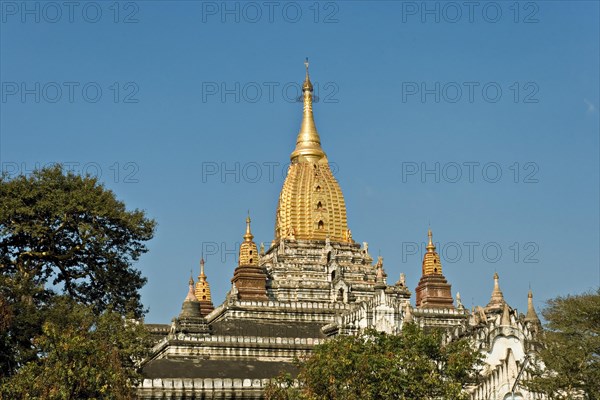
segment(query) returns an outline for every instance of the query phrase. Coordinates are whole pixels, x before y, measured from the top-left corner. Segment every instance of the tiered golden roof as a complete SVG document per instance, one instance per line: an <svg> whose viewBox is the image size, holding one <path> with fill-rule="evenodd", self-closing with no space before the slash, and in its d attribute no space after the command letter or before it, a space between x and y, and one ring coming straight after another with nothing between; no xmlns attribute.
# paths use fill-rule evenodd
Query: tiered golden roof
<svg viewBox="0 0 600 400"><path fill-rule="evenodd" d="M439 254L436 252L436 248L432 240L432 232L430 228L428 231L428 244L426 247L426 253L424 254L422 266L422 275L442 275L442 266Z"/></svg>
<svg viewBox="0 0 600 400"><path fill-rule="evenodd" d="M315 125L312 108L313 96L313 87L309 77L307 60L305 64L306 68L306 76L303 86L303 118L295 149L291 155L291 164L279 198L279 202L277 210L275 232L275 240L284 238L306 240L323 240L328 237L331 241L346 242L353 242L348 228L345 203L341 188L331 172L326 155L321 146L320 138Z"/></svg>
<svg viewBox="0 0 600 400"><path fill-rule="evenodd" d="M239 265L258 266L258 258L259 256L256 245L253 241L254 236L251 232L250 224L252 219L248 216L246 220L246 232L244 236L244 241L241 243L239 253Z"/></svg>
<svg viewBox="0 0 600 400"><path fill-rule="evenodd" d="M198 276L198 280L195 287L195 295L197 299L202 301L211 302L211 295L210 286L207 280L204 269L205 263L203 258L201 258L200 263L200 275Z"/></svg>

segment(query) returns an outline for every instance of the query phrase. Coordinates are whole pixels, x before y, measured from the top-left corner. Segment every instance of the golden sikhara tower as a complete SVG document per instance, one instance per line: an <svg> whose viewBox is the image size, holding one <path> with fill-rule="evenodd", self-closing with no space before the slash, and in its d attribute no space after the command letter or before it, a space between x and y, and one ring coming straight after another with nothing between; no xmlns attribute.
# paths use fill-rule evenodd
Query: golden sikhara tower
<svg viewBox="0 0 600 400"><path fill-rule="evenodd" d="M420 280L416 289L416 302L417 308L435 308L454 309L451 287L442 273L442 268L440 256L436 251L436 247L433 242L431 228L428 231L428 243L426 247L426 253L424 254L422 266L422 275Z"/></svg>
<svg viewBox="0 0 600 400"><path fill-rule="evenodd" d="M238 266L234 272L234 276L231 281L237 290L237 299L241 300L262 301L268 300L266 286L267 276L263 268L259 266L259 255L256 244L253 240L254 237L251 231L250 225L251 221L249 215L246 220L246 232L244 236L244 240L240 245Z"/></svg>
<svg viewBox="0 0 600 400"><path fill-rule="evenodd" d="M348 228L345 201L340 187L332 173L325 153L321 147L321 141L315 125L312 106L313 102L313 86L309 77L308 60L305 61L306 75L302 88L303 96L303 117L295 148L291 155L291 163L280 194L276 217L275 234L275 241L282 239L317 240L324 240L328 237L331 241L344 242L353 242Z"/></svg>
<svg viewBox="0 0 600 400"><path fill-rule="evenodd" d="M207 280L207 277L205 273L205 262L202 256L200 263L200 273L198 276L198 280L195 287L194 293L200 304L202 317L208 315L214 308L212 301L211 296L210 286Z"/></svg>

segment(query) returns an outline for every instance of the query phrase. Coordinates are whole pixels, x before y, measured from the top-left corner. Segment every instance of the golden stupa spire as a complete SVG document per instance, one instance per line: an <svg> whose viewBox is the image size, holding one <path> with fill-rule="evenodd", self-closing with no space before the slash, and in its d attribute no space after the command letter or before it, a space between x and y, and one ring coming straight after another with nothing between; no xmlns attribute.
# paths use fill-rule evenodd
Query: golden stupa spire
<svg viewBox="0 0 600 400"><path fill-rule="evenodd" d="M426 247L426 253L424 254L422 266L422 275L442 275L442 269L441 260L438 253L436 252L436 248L433 242L431 229L428 229L428 243Z"/></svg>
<svg viewBox="0 0 600 400"><path fill-rule="evenodd" d="M252 241L254 237L251 231L250 225L251 221L249 213L246 219L246 231L243 237L244 241L240 245L238 264L239 266L246 265L258 265L259 256L256 244Z"/></svg>
<svg viewBox="0 0 600 400"><path fill-rule="evenodd" d="M305 60L304 64L306 69L306 73L305 80L303 86L303 92L304 90L308 90L311 92L313 91L313 87L309 76L309 67L308 56Z"/></svg>
<svg viewBox="0 0 600 400"><path fill-rule="evenodd" d="M204 270L205 262L202 255L200 262L200 273L199 278L206 278L205 272Z"/></svg>
<svg viewBox="0 0 600 400"><path fill-rule="evenodd" d="M244 236L244 241L249 242L251 242L252 241L254 237L252 233L251 234L251 229L250 225L251 221L248 211L248 215L246 219L246 231Z"/></svg>
<svg viewBox="0 0 600 400"><path fill-rule="evenodd" d="M302 124L298 135L295 149L291 155L291 162L279 198L276 216L275 231L275 241L282 240L319 240L324 241L328 239L335 242L349 243L351 238L348 229L346 208L342 191L330 168L327 158L321 146L320 139L315 126L312 109L313 98L307 60L305 64L307 69L305 80L302 87L304 104Z"/></svg>
<svg viewBox="0 0 600 400"><path fill-rule="evenodd" d="M431 253L435 252L436 248L432 240L432 233L431 229L428 229L428 245L426 246L427 252Z"/></svg>
<svg viewBox="0 0 600 400"><path fill-rule="evenodd" d="M197 282L195 286L195 294L197 299L202 303L210 303L210 310L212 310L211 295L210 285L207 280L207 277L205 273L205 261L202 255L200 262L200 272Z"/></svg>
<svg viewBox="0 0 600 400"><path fill-rule="evenodd" d="M313 96L313 86L310 80L309 73L309 65L307 57L305 62L306 72L306 76L302 87L303 97L303 118L299 134L298 135L295 149L290 157L292 162L298 162L302 161L315 162L325 156L325 154L321 147L320 138L315 125L312 108Z"/></svg>

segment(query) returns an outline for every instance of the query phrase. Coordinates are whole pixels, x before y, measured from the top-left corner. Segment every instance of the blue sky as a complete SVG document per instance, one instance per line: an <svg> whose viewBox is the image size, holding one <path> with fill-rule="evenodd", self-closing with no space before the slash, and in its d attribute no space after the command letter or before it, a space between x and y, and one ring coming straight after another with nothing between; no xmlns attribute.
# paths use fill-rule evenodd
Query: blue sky
<svg viewBox="0 0 600 400"><path fill-rule="evenodd" d="M525 311L528 287L532 287L538 309L550 297L594 289L600 284L599 235L599 6L593 1L479 2L470 9L461 2L346 1L342 2L208 2L194 1L76 2L71 10L61 2L1 2L0 36L0 158L4 172L29 173L35 166L55 162L68 163L75 172L96 175L130 207L143 209L159 223L155 237L149 244L150 251L137 264L149 281L142 291L150 322L166 322L179 313L191 268L195 276L203 249L215 304L220 304L230 286L248 209L257 243L272 241L277 200L301 119L301 104L293 101L304 75L303 59L309 56L311 76L319 92L314 115L322 141L345 196L349 225L357 242L367 241L372 256L382 255L390 284L404 271L411 289L417 285L428 224L432 228L446 276L467 307L488 303L494 270L500 274L503 292L511 305Z"/></svg>

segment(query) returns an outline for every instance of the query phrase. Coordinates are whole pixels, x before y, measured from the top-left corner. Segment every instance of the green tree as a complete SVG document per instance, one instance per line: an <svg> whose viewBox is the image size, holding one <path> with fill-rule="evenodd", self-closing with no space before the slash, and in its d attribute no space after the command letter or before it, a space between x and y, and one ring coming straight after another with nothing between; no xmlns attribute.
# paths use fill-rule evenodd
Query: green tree
<svg viewBox="0 0 600 400"><path fill-rule="evenodd" d="M39 348L32 342L32 338L41 336L43 327L55 297L64 294L81 304L90 306L97 315L109 309L122 315L130 314L140 318L144 311L140 301L139 290L146 281L132 264L147 250L145 243L153 237L155 223L140 210L128 211L123 203L94 178L65 173L59 165L37 171L28 176L9 177L5 175L0 177L0 306L0 378L10 376L27 363L39 359Z"/></svg>
<svg viewBox="0 0 600 400"><path fill-rule="evenodd" d="M132 321L128 323L120 314L108 309L99 315L95 314L92 307L79 304L64 296L53 299L54 304L48 308L48 314L42 328L42 334L34 338L33 343L41 355L37 360L29 362L17 371L12 377L4 379L0 391L0 399L30 399L59 400L104 399L127 400L136 398L133 388L139 378L135 365L143 356L148 345L148 335L143 325Z"/></svg>
<svg viewBox="0 0 600 400"><path fill-rule="evenodd" d="M600 289L595 292L586 293L572 296L558 297L549 301L542 314L547 323L540 337L541 348L538 353L537 362L528 369L531 377L525 384L532 391L544 394L551 400L581 399L592 400L600 400Z"/></svg>
<svg viewBox="0 0 600 400"><path fill-rule="evenodd" d="M477 375L477 367L481 362L481 355L471 348L468 342L461 340L443 345L440 331L425 332L413 324L407 324L400 335L390 335L371 330L357 336L339 336L316 347L309 357L299 362L300 370L296 382L289 376L282 376L268 386L266 393L267 398L275 400L294 399L346 399L350 400L381 399L465 399L469 397L462 391Z"/></svg>

